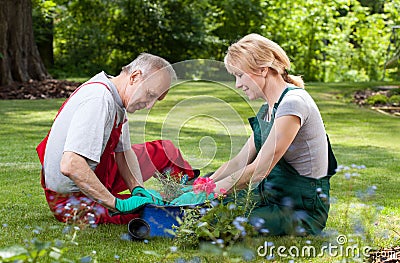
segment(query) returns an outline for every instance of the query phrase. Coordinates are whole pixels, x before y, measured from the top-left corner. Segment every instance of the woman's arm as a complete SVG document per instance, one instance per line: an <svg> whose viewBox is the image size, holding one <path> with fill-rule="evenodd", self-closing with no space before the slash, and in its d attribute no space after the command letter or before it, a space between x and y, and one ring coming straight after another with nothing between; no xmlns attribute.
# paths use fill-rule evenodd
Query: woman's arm
<svg viewBox="0 0 400 263"><path fill-rule="evenodd" d="M235 173L243 170L246 166L248 164L252 162L256 156L256 150L254 144L254 138L253 133L246 143L235 157L225 163L219 168L218 168L210 178L217 182L226 178Z"/></svg>
<svg viewBox="0 0 400 263"><path fill-rule="evenodd" d="M249 179L243 182L239 181L239 183L244 183L248 182L257 183L264 179L271 171L282 157L289 147L293 141L297 134L300 128L300 118L296 116L292 115L286 115L276 119L274 124L271 130L270 134L261 149L255 161L250 165L254 166L253 168L253 173Z"/></svg>
<svg viewBox="0 0 400 263"><path fill-rule="evenodd" d="M229 177L227 177L220 181L216 182L217 190L223 188L229 191L236 183L237 189L242 189L247 188L248 184L257 184L267 176L276 164L282 157L296 136L300 128L300 120L297 116L287 115L276 119L274 124L268 137L254 161L247 165L240 173L236 172Z"/></svg>

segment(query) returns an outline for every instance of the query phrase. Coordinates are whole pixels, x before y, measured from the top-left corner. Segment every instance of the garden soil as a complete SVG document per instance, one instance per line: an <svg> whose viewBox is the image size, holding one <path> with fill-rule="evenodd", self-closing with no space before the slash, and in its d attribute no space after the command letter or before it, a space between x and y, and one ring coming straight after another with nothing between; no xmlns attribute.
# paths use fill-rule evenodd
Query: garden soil
<svg viewBox="0 0 400 263"><path fill-rule="evenodd" d="M52 79L49 79L40 81L32 80L25 82L16 82L11 85L0 86L0 99L6 100L7 99L39 99L62 98L68 98L69 96L81 83L72 81Z"/></svg>

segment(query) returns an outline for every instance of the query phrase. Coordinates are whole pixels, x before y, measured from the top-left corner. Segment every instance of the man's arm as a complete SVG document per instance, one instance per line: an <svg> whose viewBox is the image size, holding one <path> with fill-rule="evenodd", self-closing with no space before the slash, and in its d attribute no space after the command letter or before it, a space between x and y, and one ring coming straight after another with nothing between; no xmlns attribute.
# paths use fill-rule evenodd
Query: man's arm
<svg viewBox="0 0 400 263"><path fill-rule="evenodd" d="M122 152L116 152L115 154L115 158L120 174L131 192L134 187L138 186L144 186L143 184L143 180L139 164L136 155L132 149L133 148L131 148L126 151Z"/></svg>
<svg viewBox="0 0 400 263"><path fill-rule="evenodd" d="M60 165L60 169L61 173L70 178L80 189L84 194L91 198L100 203L107 208L115 210L115 198L106 188L100 181L97 177L95 173L91 170L84 157L81 156L73 152L68 151L63 154Z"/></svg>

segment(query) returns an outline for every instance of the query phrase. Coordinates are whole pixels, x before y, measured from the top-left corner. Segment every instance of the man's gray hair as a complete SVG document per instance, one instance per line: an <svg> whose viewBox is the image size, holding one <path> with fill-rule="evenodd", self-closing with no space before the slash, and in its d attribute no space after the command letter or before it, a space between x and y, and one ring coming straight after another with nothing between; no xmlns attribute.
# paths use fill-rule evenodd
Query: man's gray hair
<svg viewBox="0 0 400 263"><path fill-rule="evenodd" d="M129 64L123 67L122 66L122 71L127 73L130 74L134 71L137 70L141 70L142 73L144 77L146 77L152 73L154 73L154 72L162 69L167 71L170 76L172 81L177 79L177 77L175 71L172 66L168 61L163 58L147 53L141 53L138 57Z"/></svg>

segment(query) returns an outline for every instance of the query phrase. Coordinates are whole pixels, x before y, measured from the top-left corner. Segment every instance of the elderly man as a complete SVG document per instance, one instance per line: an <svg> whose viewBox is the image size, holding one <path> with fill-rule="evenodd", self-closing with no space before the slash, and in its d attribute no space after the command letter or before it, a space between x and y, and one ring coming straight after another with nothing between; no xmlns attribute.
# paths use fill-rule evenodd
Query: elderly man
<svg viewBox="0 0 400 263"><path fill-rule="evenodd" d="M176 173L181 172L193 177L193 171L170 141L158 141L131 146L126 112L132 113L138 110L152 108L156 101L165 97L171 84L176 75L171 65L164 58L144 53L122 69L118 76L113 77L101 72L79 87L61 107L47 136L38 146L37 150L42 166L42 183L49 207L59 221L66 222L74 220L97 224L104 223L125 224L138 215L128 212L140 206L161 201L142 188L144 179L148 179L155 171L170 168ZM109 210L121 213L110 217ZM132 194L119 194L128 189Z"/></svg>

